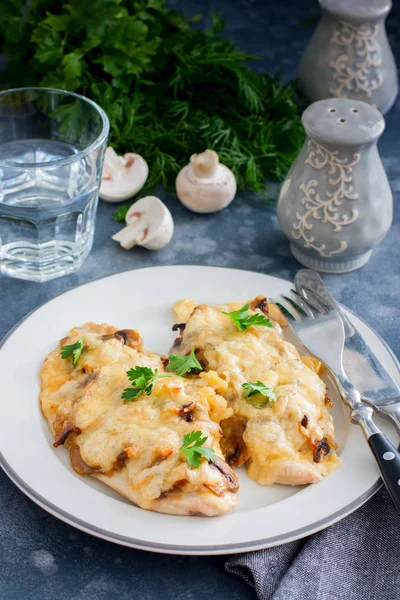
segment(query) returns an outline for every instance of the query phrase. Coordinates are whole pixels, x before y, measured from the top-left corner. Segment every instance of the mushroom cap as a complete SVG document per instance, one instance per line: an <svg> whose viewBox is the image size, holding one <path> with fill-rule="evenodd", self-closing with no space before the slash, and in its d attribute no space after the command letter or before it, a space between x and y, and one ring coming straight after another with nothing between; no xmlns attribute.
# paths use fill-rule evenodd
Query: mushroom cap
<svg viewBox="0 0 400 600"><path fill-rule="evenodd" d="M169 210L161 200L154 196L148 196L139 200L132 205L127 213L126 218L127 227L113 236L113 239L120 242L124 248L129 249L135 245L139 245L151 250L156 250L164 247L168 244L172 237L174 229L174 225L172 216Z"/></svg>
<svg viewBox="0 0 400 600"><path fill-rule="evenodd" d="M104 200L110 202L118 202L123 201L135 195L143 186L147 179L149 170L146 162L140 155L132 153L128 153L123 156L118 156L112 147L108 147L106 150L102 177L100 189L100 197Z"/></svg>
<svg viewBox="0 0 400 600"><path fill-rule="evenodd" d="M184 206L193 211L199 213L212 213L223 209L232 201L235 196L237 188L236 180L231 170L224 165L220 164L218 156L214 151L206 150L205 152L191 156L190 163L183 168L179 173L176 180L176 190L178 197Z"/></svg>

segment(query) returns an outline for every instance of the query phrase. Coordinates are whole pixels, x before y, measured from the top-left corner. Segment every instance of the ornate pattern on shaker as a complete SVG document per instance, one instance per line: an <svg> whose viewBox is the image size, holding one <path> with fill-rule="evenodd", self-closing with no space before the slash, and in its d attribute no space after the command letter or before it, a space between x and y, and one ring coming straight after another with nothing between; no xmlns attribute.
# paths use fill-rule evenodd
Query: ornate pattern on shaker
<svg viewBox="0 0 400 600"><path fill-rule="evenodd" d="M363 24L359 26L352 25L343 21L339 21L334 27L330 43L334 45L336 44L342 47L342 51L336 59L331 61L327 64L333 71L332 77L336 83L329 88L329 92L336 97L347 97L347 91L359 93L359 100L371 98L373 92L383 85L383 76L379 69L383 62L381 48L377 38L380 27L376 24Z"/></svg>
<svg viewBox="0 0 400 600"><path fill-rule="evenodd" d="M332 226L335 232L341 231L342 227L353 223L359 217L359 211L350 205L347 212L340 213L339 209L342 205L344 199L351 200L357 200L360 196L353 191L352 180L353 182L352 169L359 161L361 155L354 153L351 159L345 156L341 158L338 150L330 151L310 138L308 142L308 155L304 163L311 165L315 169L321 169L327 167L329 175L328 182L330 187L325 191L325 195L320 194L318 181L312 178L306 183L301 183L299 188L303 195L300 202L302 209L295 214L298 221L294 221L292 234L295 239L303 239L306 248L313 248L323 257L328 257L343 252L347 247L347 243L344 239L330 249L325 243L315 245L315 239L312 234L313 228L313 221L317 220Z"/></svg>

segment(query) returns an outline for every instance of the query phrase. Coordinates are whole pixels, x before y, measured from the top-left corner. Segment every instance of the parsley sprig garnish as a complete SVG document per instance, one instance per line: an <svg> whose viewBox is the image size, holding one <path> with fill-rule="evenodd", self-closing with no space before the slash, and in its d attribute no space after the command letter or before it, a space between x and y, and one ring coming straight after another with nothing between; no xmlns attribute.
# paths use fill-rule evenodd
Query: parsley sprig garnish
<svg viewBox="0 0 400 600"><path fill-rule="evenodd" d="M247 382L241 385L244 391L243 398L250 404L258 408L263 408L269 404L269 403L276 402L276 395L273 389L267 386L262 382L258 380L257 382Z"/></svg>
<svg viewBox="0 0 400 600"><path fill-rule="evenodd" d="M251 315L249 315L248 311L250 307L250 303L246 303L243 307L236 311L228 312L222 311L222 313L230 318L235 324L239 331L245 331L251 326L262 326L272 328L273 325L270 319L259 313L255 313Z"/></svg>
<svg viewBox="0 0 400 600"><path fill-rule="evenodd" d="M153 370L147 367L136 366L128 371L127 372L128 379L132 382L132 387L128 388L125 388L121 396L125 402L131 402L139 397L140 395L145 394L148 396L152 393L155 383L159 378L170 377L170 375L162 374L158 374L158 369Z"/></svg>
<svg viewBox="0 0 400 600"><path fill-rule="evenodd" d="M68 358L73 355L73 365L77 365L76 364L81 354L83 348L84 336L81 336L74 344L61 346L61 358L64 359Z"/></svg>
<svg viewBox="0 0 400 600"><path fill-rule="evenodd" d="M195 351L193 347L189 355L170 355L168 364L167 369L176 373L177 375L182 376L187 373L192 371L199 372L202 370L202 366L195 355Z"/></svg>
<svg viewBox="0 0 400 600"><path fill-rule="evenodd" d="M185 457L190 467L194 468L198 468L201 464L203 458L210 462L214 463L216 459L215 453L213 449L209 447L204 447L204 443L208 440L207 436L202 437L203 435L201 431L193 431L184 435L182 441L182 446L178 449Z"/></svg>

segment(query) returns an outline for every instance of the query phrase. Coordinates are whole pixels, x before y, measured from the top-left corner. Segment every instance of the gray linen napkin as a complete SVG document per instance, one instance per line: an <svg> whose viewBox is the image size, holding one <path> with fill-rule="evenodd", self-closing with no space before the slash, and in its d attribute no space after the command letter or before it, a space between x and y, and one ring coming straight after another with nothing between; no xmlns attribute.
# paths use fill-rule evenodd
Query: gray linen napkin
<svg viewBox="0 0 400 600"><path fill-rule="evenodd" d="M262 600L400 600L400 515L393 505L385 489L381 489L371 500L353 514L323 531L305 539L265 550L233 556L226 561L226 568L229 572L242 577L255 588L258 597Z"/></svg>

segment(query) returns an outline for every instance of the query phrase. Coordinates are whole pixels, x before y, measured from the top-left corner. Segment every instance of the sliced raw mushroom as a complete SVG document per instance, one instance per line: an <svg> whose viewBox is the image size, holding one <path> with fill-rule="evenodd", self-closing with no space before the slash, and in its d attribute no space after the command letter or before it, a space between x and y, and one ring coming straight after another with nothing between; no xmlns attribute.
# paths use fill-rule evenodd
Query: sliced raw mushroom
<svg viewBox="0 0 400 600"><path fill-rule="evenodd" d="M134 203L128 211L125 219L127 226L111 238L119 242L123 248L128 250L137 245L153 250L161 249L167 245L172 237L174 229L173 219L171 214L167 207L156 197L152 196L147 196Z"/></svg>
<svg viewBox="0 0 400 600"><path fill-rule="evenodd" d="M178 175L176 182L176 190L178 197L184 206L193 211L199 213L209 213L216 212L223 209L232 201L235 196L237 187L235 178L231 170L227 167L219 162L219 158L217 153L211 150L206 150L205 152L192 155L190 159L190 163L183 168Z"/></svg>
<svg viewBox="0 0 400 600"><path fill-rule="evenodd" d="M143 187L147 179L149 170L146 162L140 155L132 153L128 153L123 156L118 156L112 147L108 147L106 150L100 192L100 197L104 200L110 202L120 202L132 197Z"/></svg>

